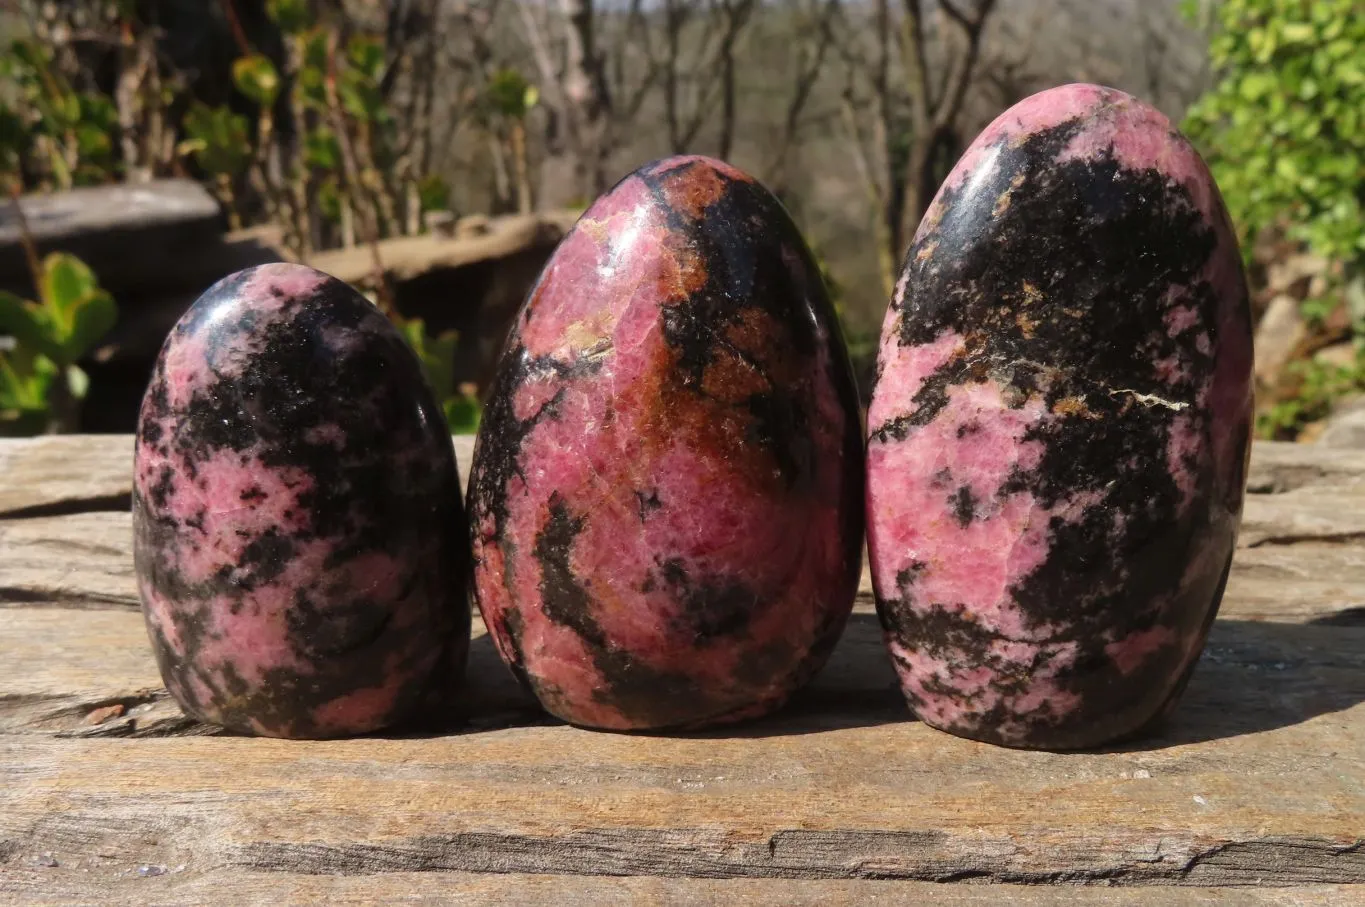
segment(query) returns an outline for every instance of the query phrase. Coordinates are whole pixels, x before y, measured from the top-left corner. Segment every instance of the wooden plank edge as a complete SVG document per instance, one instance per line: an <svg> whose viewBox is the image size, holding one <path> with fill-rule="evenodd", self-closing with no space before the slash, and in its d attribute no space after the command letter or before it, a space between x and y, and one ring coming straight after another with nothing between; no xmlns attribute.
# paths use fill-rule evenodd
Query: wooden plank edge
<svg viewBox="0 0 1365 907"><path fill-rule="evenodd" d="M870 880L730 880L592 876L531 875L510 873L402 872L355 876L244 872L228 869L190 872L181 867L142 865L99 878L40 866L20 869L0 880L0 896L16 896L31 904L201 905L273 903L347 905L403 902L460 905L511 903L527 907L605 907L621 905L735 905L805 907L880 904L939 904L951 907L1026 907L1085 904L1107 907L1175 907L1179 905L1295 905L1299 907L1344 907L1359 904L1365 892L1354 886L1313 886L1263 889L1192 887L1173 888L1069 887L919 883Z"/></svg>

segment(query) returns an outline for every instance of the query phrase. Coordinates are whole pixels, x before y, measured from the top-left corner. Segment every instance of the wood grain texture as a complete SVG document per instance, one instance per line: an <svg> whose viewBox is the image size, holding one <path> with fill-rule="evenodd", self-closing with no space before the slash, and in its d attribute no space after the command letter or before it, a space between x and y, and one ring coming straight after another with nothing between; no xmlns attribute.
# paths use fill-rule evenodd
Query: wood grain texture
<svg viewBox="0 0 1365 907"><path fill-rule="evenodd" d="M463 238L449 238L434 234L386 239L379 243L381 257L386 271L392 279L407 280L436 269L452 269L491 259L503 258L526 250L545 249L547 254L572 226L577 217L573 212L556 211L533 215L516 215L499 218L492 224L496 229L485 235ZM368 249L338 249L317 253L310 258L310 265L351 284L363 284L372 278L374 257Z"/></svg>
<svg viewBox="0 0 1365 907"><path fill-rule="evenodd" d="M528 907L686 907L701 905L761 907L861 907L865 905L943 905L947 907L1197 907L1359 907L1361 892L1356 886L1312 886L1268 889L1189 887L1161 888L994 885L956 885L878 880L692 879L645 877L606 877L444 872L399 872L357 876L335 876L226 870L192 872L178 867L146 866L100 875L65 871L60 867L26 867L0 879L0 897L9 896L34 905L203 905L312 904L345 905L406 904L456 907L507 904ZM99 885L98 899L90 894Z"/></svg>
<svg viewBox="0 0 1365 907"><path fill-rule="evenodd" d="M1183 705L1158 737L1110 752L1066 755L1011 751L948 737L910 720L894 689L872 615L857 613L830 669L780 716L725 733L680 737L602 734L547 722L512 684L481 633L469 675L480 692L410 736L314 743L197 736L213 730L183 720L158 687L137 612L22 608L6 613L0 651L20 653L0 666L0 775L11 780L0 793L0 853L19 863L46 855L81 869L157 865L312 873L363 874L420 870L716 877L851 878L1226 885L1365 882L1365 629L1220 620Z"/></svg>
<svg viewBox="0 0 1365 907"><path fill-rule="evenodd" d="M108 608L118 606L137 609L139 602L133 565L131 512L113 511L0 520L0 608L21 604L41 606Z"/></svg>
<svg viewBox="0 0 1365 907"><path fill-rule="evenodd" d="M0 443L0 457L31 479L23 489L0 477L0 669L0 898L43 903L367 903L376 901L553 903L1352 904L1365 902L1365 600L1365 546L1356 540L1355 502L1365 503L1365 457L1275 445L1254 464L1246 532L1209 645L1180 708L1157 736L1105 752L1059 754L1012 751L952 738L912 721L895 685L866 592L827 670L784 711L770 719L722 732L681 737L593 733L553 722L511 681L477 620L466 689L434 706L421 724L389 736L319 743L235 737L185 718L161 686L136 604L128 514L95 507L126 489L126 439L86 438ZM462 467L468 463L468 439L457 439Z"/></svg>

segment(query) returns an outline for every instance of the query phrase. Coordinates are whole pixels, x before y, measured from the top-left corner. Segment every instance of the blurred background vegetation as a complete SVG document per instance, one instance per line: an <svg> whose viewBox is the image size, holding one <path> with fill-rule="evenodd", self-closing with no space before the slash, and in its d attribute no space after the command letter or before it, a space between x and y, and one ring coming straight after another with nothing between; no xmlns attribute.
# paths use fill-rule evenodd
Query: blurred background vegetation
<svg viewBox="0 0 1365 907"><path fill-rule="evenodd" d="M211 193L223 233L214 248L239 249L247 240L266 257L304 261L363 286L416 347L457 431L477 425L478 395L516 302L576 211L641 162L671 153L692 152L724 157L760 177L784 200L823 262L864 384L900 255L939 182L974 135L1001 110L1035 91L1069 81L1095 81L1130 91L1182 123L1214 169L1242 238L1256 299L1259 423L1263 436L1309 439L1365 389L1365 10L1354 0L387 0L0 0L0 179L15 202L0 223L0 242L22 250L23 276L0 281L0 431L131 430L130 413L161 334L207 282L242 263L226 253L205 266L190 294L88 268L30 216L48 194L191 179Z"/></svg>

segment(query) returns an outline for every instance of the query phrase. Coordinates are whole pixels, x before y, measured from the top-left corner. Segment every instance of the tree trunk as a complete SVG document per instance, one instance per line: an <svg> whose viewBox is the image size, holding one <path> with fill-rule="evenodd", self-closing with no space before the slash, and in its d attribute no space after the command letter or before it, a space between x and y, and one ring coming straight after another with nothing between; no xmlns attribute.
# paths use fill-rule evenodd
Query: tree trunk
<svg viewBox="0 0 1365 907"><path fill-rule="evenodd" d="M565 39L565 67L562 85L564 126L569 146L568 174L564 173L566 163L555 159L559 155L549 154L542 175L542 204L551 204L557 193L563 199L565 184L561 184L556 194L555 180L567 175L570 197L564 200L589 201L607 189L607 164L611 149L610 122L611 103L601 59L595 44L595 14L593 0L561 0L561 8L567 24Z"/></svg>

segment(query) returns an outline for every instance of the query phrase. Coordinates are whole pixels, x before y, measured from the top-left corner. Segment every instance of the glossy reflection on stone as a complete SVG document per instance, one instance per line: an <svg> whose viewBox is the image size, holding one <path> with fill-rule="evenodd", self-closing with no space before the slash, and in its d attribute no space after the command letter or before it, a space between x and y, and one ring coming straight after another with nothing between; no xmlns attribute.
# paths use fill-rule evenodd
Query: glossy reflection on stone
<svg viewBox="0 0 1365 907"><path fill-rule="evenodd" d="M1032 96L1004 113L972 144L945 182L916 234L884 325L869 422L867 490L869 551L878 608L906 697L923 721L954 733L1014 747L1087 748L1139 732L1171 708L1189 676L1220 601L1240 518L1250 426L1251 318L1238 249L1216 187L1198 155L1161 114L1123 93L1090 85L1069 85Z"/></svg>
<svg viewBox="0 0 1365 907"><path fill-rule="evenodd" d="M466 592L468 555L451 439L413 353L386 317L347 285L309 268L288 264L257 267L226 278L206 292L173 329L161 352L141 408L136 445L133 507L136 567L146 620L163 678L188 715L242 732L281 737L325 737L367 732L405 719L435 686L453 686L467 653L470 615Z"/></svg>
<svg viewBox="0 0 1365 907"><path fill-rule="evenodd" d="M685 727L736 720L773 710L823 666L850 612L860 569L862 474L857 402L847 358L820 274L789 217L772 195L746 175L720 162L690 156L657 162L628 177L588 211L556 251L515 323L479 433L470 482L476 600L504 659L551 713L580 725L617 729Z"/></svg>

